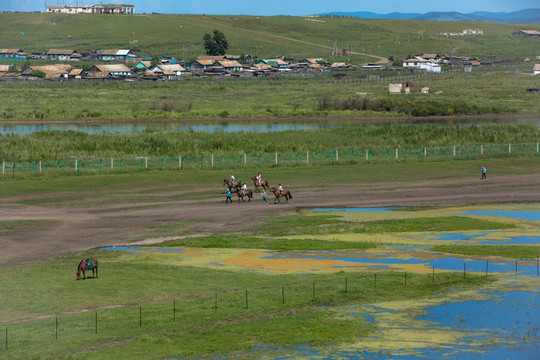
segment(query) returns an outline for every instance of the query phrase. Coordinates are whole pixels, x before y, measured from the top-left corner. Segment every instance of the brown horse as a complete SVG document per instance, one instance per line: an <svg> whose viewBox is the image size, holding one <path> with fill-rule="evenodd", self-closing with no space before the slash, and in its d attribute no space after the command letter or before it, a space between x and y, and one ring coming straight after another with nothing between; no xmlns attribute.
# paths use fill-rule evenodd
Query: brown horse
<svg viewBox="0 0 540 360"><path fill-rule="evenodd" d="M232 181L233 180L224 179L223 184L223 185L227 185L229 188L233 188ZM242 183L238 180L235 180L235 182L234 187L235 187L240 183Z"/></svg>
<svg viewBox="0 0 540 360"><path fill-rule="evenodd" d="M240 200L241 198L243 203L244 201L245 203L244 198L246 195L249 203L253 197L253 194L251 189L247 189L246 193L245 194L239 185L237 185L236 187L235 185L235 190L238 196L238 201L240 204Z"/></svg>
<svg viewBox="0 0 540 360"><path fill-rule="evenodd" d="M284 189L282 193L280 194L278 190L276 188L272 188L271 190L274 194L275 196L274 205L276 202L281 203L279 199L279 197L285 197L286 201L286 203L288 203L288 199L292 199L292 195L290 191Z"/></svg>
<svg viewBox="0 0 540 360"><path fill-rule="evenodd" d="M86 270L92 270L92 273L93 277L98 278L98 262L96 259L92 258L88 258L81 260L81 261L78 266L77 271L77 280L81 280L81 271L83 275L83 280L86 279L85 274Z"/></svg>
<svg viewBox="0 0 540 360"><path fill-rule="evenodd" d="M256 177L251 177L254 183L254 185L257 191L260 192L260 189L258 188L262 187L265 191L268 186L269 188L269 185L267 181L261 179L261 181L260 185Z"/></svg>

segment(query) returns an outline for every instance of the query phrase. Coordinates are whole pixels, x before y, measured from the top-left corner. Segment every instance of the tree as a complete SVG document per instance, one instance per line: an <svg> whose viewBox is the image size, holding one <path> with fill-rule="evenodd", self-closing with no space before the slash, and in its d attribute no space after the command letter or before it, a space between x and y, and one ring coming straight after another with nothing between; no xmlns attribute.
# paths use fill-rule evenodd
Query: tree
<svg viewBox="0 0 540 360"><path fill-rule="evenodd" d="M224 33L216 29L213 31L213 35L208 33L204 34L203 41L207 56L208 55L214 56L219 55L224 55L226 52L229 46Z"/></svg>

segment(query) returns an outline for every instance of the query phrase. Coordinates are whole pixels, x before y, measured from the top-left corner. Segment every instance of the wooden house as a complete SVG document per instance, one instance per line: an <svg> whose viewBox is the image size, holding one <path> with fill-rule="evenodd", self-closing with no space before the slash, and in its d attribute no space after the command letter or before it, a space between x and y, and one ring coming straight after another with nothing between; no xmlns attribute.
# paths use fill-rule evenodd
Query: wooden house
<svg viewBox="0 0 540 360"><path fill-rule="evenodd" d="M55 60L60 60L64 61L69 60L79 60L82 56L75 51L76 50L66 49L51 49L47 52L46 56L48 59Z"/></svg>
<svg viewBox="0 0 540 360"><path fill-rule="evenodd" d="M43 72L45 74L45 78L49 79L62 78L68 78L70 72L72 67L66 64L54 64L52 65L34 66L30 66L24 70L23 70L22 74L26 76L33 76L34 72L37 71Z"/></svg>
<svg viewBox="0 0 540 360"><path fill-rule="evenodd" d="M154 74L169 78L177 77L181 76L187 72L187 70L178 64L160 64L162 65L157 65L150 70L154 73Z"/></svg>
<svg viewBox="0 0 540 360"><path fill-rule="evenodd" d="M0 59L19 60L24 60L26 59L26 55L23 51L22 49L0 49Z"/></svg>
<svg viewBox="0 0 540 360"><path fill-rule="evenodd" d="M127 77L132 75L131 70L123 64L112 64L108 65L95 65L91 67L88 71L88 75L91 77L105 78L108 77Z"/></svg>
<svg viewBox="0 0 540 360"><path fill-rule="evenodd" d="M190 64L190 69L194 71L203 71L209 69L214 65L215 61L213 60L196 60Z"/></svg>
<svg viewBox="0 0 540 360"><path fill-rule="evenodd" d="M215 63L225 71L230 72L239 72L243 70L243 66L239 63L237 61L229 60L220 60Z"/></svg>

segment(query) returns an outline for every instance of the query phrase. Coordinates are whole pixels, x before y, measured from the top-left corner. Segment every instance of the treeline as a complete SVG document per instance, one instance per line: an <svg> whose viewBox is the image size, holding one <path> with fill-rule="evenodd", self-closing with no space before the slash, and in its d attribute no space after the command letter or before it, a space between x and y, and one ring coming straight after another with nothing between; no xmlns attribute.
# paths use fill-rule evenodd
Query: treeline
<svg viewBox="0 0 540 360"><path fill-rule="evenodd" d="M540 138L540 128L530 125L508 125L490 124L479 126L438 126L434 125L416 126L403 126L399 125L385 126L348 127L328 129L258 133L254 132L240 132L236 133L222 132L211 133L188 131L179 131L175 132L146 130L140 133L116 133L91 135L83 132L67 131L47 131L25 135L0 135L0 162L52 161L65 159L84 158L133 157L139 156L166 157L212 154L243 154L299 152L310 151L382 149L461 146L500 144L536 143Z"/></svg>

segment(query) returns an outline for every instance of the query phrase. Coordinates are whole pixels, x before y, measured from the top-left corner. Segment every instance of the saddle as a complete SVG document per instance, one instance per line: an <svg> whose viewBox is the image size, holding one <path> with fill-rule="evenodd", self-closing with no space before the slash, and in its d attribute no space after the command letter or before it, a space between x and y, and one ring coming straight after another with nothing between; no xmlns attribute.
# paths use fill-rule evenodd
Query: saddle
<svg viewBox="0 0 540 360"><path fill-rule="evenodd" d="M94 265L92 260L90 259L86 259L86 269L88 270L93 269Z"/></svg>

